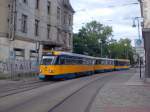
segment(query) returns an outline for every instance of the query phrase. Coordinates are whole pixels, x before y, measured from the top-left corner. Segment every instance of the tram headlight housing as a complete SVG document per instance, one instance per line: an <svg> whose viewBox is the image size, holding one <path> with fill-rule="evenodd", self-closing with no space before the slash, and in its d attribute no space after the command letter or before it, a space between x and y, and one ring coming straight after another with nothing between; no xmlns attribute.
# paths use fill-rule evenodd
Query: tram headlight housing
<svg viewBox="0 0 150 112"><path fill-rule="evenodd" d="M49 70L49 73L54 73L54 71L53 70Z"/></svg>
<svg viewBox="0 0 150 112"><path fill-rule="evenodd" d="M40 68L40 73L42 73L42 70Z"/></svg>

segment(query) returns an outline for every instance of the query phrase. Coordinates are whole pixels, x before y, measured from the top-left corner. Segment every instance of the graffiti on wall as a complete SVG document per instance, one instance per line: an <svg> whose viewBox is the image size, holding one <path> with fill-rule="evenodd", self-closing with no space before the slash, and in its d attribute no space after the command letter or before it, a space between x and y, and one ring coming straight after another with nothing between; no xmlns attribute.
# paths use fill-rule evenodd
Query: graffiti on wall
<svg viewBox="0 0 150 112"><path fill-rule="evenodd" d="M4 61L0 61L0 72L3 73L16 73L14 74L23 73L32 73L30 72L34 73L38 73L38 69L39 65L38 65L37 61L25 60L8 60Z"/></svg>

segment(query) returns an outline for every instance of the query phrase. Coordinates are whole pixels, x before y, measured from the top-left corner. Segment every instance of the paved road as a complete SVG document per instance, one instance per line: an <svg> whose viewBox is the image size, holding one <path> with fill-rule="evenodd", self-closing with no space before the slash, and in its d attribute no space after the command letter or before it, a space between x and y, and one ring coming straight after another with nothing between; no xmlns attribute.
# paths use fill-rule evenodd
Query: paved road
<svg viewBox="0 0 150 112"><path fill-rule="evenodd" d="M120 72L114 72L112 73L102 74L92 75L94 76L85 77L77 79L60 82L48 85L43 86L35 89L11 95L1 98L0 99L0 112L88 112L92 103L95 98L96 95L103 86L109 82L112 78L116 77L116 74L122 73Z"/></svg>

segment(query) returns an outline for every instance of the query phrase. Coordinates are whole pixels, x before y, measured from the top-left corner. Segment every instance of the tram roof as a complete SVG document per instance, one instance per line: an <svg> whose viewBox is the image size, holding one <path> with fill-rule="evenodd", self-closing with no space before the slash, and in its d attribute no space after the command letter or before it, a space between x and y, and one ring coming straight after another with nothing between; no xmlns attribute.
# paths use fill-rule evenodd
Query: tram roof
<svg viewBox="0 0 150 112"><path fill-rule="evenodd" d="M106 58L102 58L96 57L95 59L107 60L114 61L114 59Z"/></svg>
<svg viewBox="0 0 150 112"><path fill-rule="evenodd" d="M44 53L52 55L61 56L59 55L64 55L73 56L85 58L96 59L108 60L115 61L124 61L128 62L131 60L125 59L114 59L104 58L96 57L88 56L80 54L72 53L68 52L56 51L44 51Z"/></svg>
<svg viewBox="0 0 150 112"><path fill-rule="evenodd" d="M89 58L94 59L95 57L83 55L81 54L71 53L67 52L55 51L48 51L50 52L45 52L45 53L58 56L63 55L73 56L85 58Z"/></svg>
<svg viewBox="0 0 150 112"><path fill-rule="evenodd" d="M123 61L130 62L130 60L126 59L114 59L117 61Z"/></svg>

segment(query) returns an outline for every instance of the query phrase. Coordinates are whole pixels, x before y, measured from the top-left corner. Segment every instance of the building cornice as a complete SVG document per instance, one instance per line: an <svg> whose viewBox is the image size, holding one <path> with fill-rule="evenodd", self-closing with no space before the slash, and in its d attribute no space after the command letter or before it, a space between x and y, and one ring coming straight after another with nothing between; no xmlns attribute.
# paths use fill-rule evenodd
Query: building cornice
<svg viewBox="0 0 150 112"><path fill-rule="evenodd" d="M15 40L20 40L30 42L36 43L37 41L34 39L29 38L25 37L23 37L16 35L15 38Z"/></svg>
<svg viewBox="0 0 150 112"><path fill-rule="evenodd" d="M150 32L150 28L143 28L142 31L145 32Z"/></svg>
<svg viewBox="0 0 150 112"><path fill-rule="evenodd" d="M65 8L73 13L75 13L75 12L70 2L70 0L58 0L58 4L59 3L61 7Z"/></svg>

